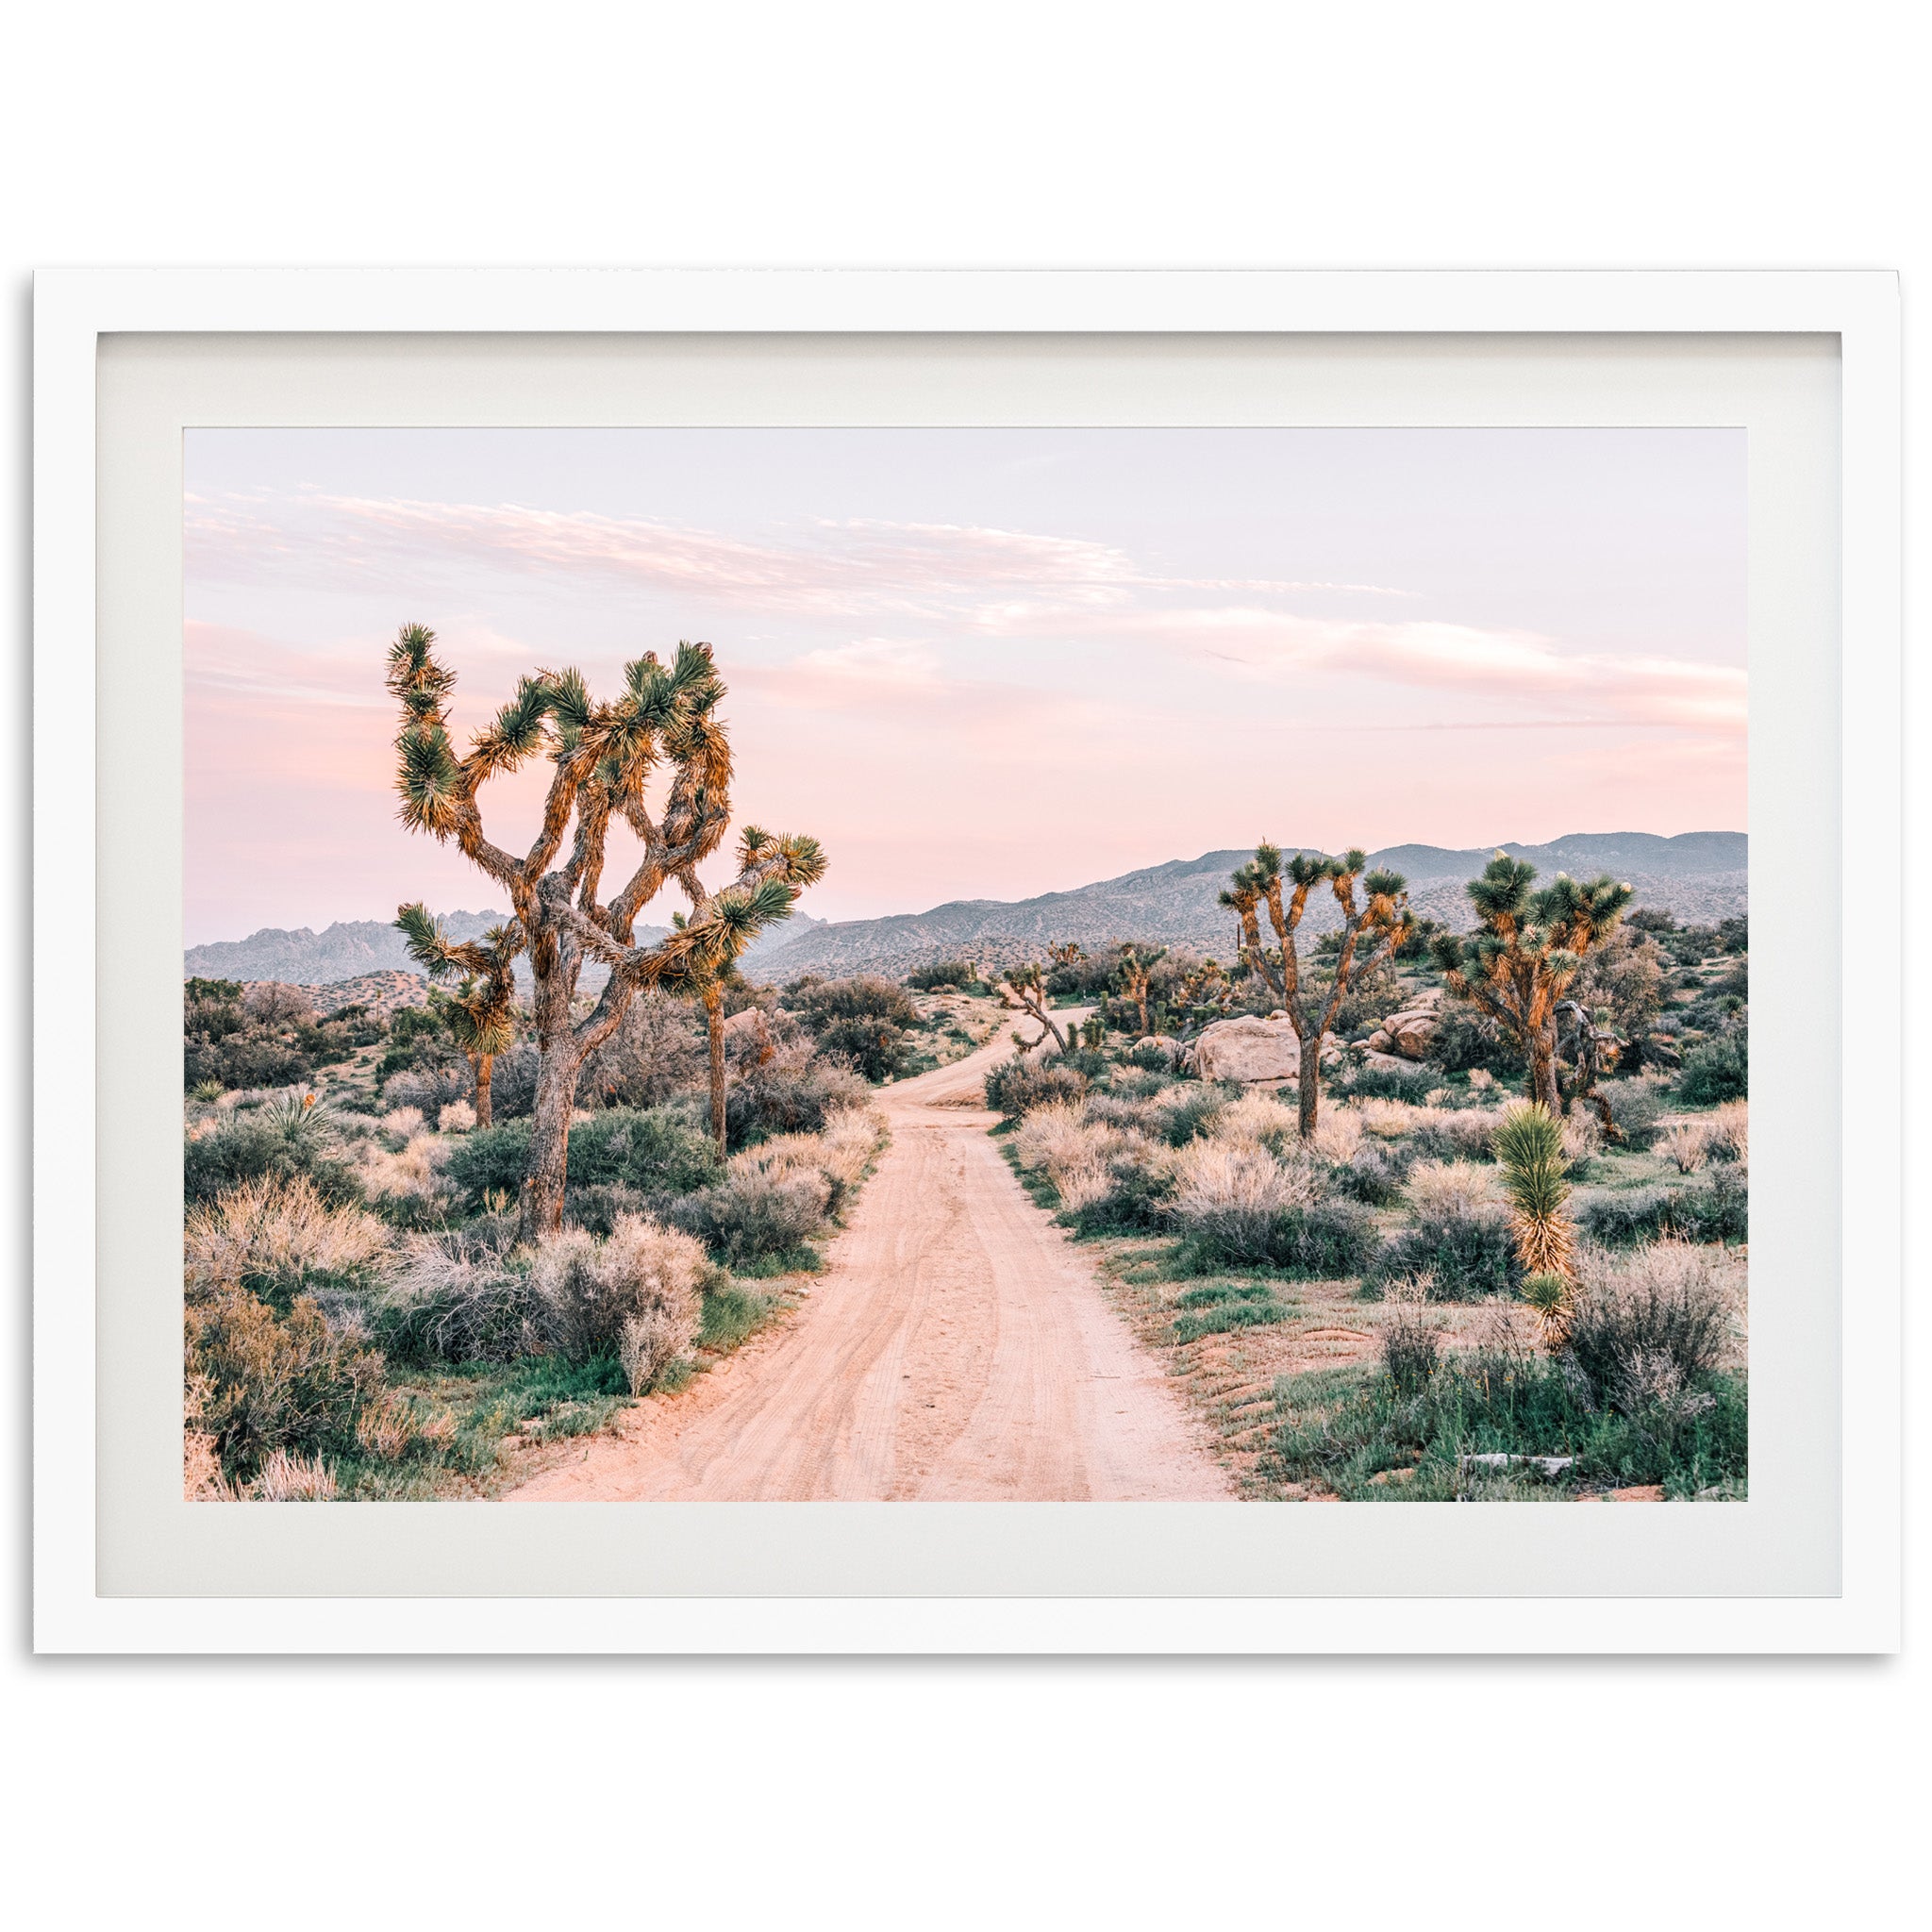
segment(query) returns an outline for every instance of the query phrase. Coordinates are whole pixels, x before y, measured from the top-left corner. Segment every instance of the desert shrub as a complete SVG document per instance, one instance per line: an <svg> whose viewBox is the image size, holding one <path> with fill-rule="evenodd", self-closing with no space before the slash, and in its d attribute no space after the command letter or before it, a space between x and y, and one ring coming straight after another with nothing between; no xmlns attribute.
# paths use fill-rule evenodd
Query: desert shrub
<svg viewBox="0 0 1932 1932"><path fill-rule="evenodd" d="M1018 1121L1037 1108L1056 1102L1079 1099L1089 1089L1087 1076L1055 1060L1042 1061L1017 1055L998 1064L984 1078L986 1105L1011 1120Z"/></svg>
<svg viewBox="0 0 1932 1932"><path fill-rule="evenodd" d="M239 1284L285 1311L300 1291L374 1286L387 1258L391 1233L376 1217L351 1207L331 1207L306 1174L265 1174L242 1182L214 1200L190 1207L185 1226L185 1275L190 1294L225 1283Z"/></svg>
<svg viewBox="0 0 1932 1932"><path fill-rule="evenodd" d="M1578 1280L1568 1328L1567 1353L1584 1374L1597 1400L1626 1414L1661 1404L1693 1388L1724 1360L1734 1332L1729 1264L1720 1252L1678 1241L1660 1241L1620 1259L1589 1250L1579 1257Z"/></svg>
<svg viewBox="0 0 1932 1932"><path fill-rule="evenodd" d="M1451 1215L1480 1214L1499 1205L1493 1171L1454 1161L1420 1160L1409 1172L1407 1194L1418 1214Z"/></svg>
<svg viewBox="0 0 1932 1932"><path fill-rule="evenodd" d="M193 1391L197 1430L209 1438L225 1476L246 1481L275 1451L346 1450L353 1444L357 1414L382 1380L383 1359L353 1333L329 1322L312 1297L298 1295L285 1317L241 1285L223 1282L190 1299L185 1313L185 1366L189 1388Z"/></svg>
<svg viewBox="0 0 1932 1932"><path fill-rule="evenodd" d="M1399 1394L1410 1395L1425 1387L1437 1369L1440 1344L1437 1326L1422 1311L1433 1290L1433 1281L1425 1274L1391 1284L1385 1297L1391 1306L1391 1314L1382 1330L1378 1345L1384 1372Z"/></svg>
<svg viewBox="0 0 1932 1932"><path fill-rule="evenodd" d="M1748 1164L1749 1117L1748 1101L1740 1099L1720 1105L1708 1119L1707 1125L1708 1158Z"/></svg>
<svg viewBox="0 0 1932 1932"><path fill-rule="evenodd" d="M1208 1130L1213 1139L1233 1143L1245 1142L1265 1147L1278 1156L1299 1146L1298 1115L1271 1093L1257 1091L1243 1094L1218 1108Z"/></svg>
<svg viewBox="0 0 1932 1932"><path fill-rule="evenodd" d="M1170 1213L1185 1237L1184 1260L1198 1272L1221 1266L1263 1266L1315 1278L1336 1278L1358 1271L1373 1251L1373 1223L1364 1210L1351 1202L1320 1200L1312 1171L1301 1165L1285 1165L1258 1146L1202 1141L1181 1150Z"/></svg>
<svg viewBox="0 0 1932 1932"><path fill-rule="evenodd" d="M603 1238L614 1231L617 1221L626 1215L650 1214L668 1205L671 1197L658 1197L624 1184L602 1183L585 1187L569 1187L566 1191L563 1213L564 1223Z"/></svg>
<svg viewBox="0 0 1932 1932"><path fill-rule="evenodd" d="M1593 1241L1604 1245L1620 1246L1657 1238L1672 1225L1672 1208L1679 1191L1656 1185L1579 1198L1576 1218L1582 1232Z"/></svg>
<svg viewBox="0 0 1932 1932"><path fill-rule="evenodd" d="M533 1110L541 1055L533 1043L522 1041L495 1058L491 1080L492 1121L498 1124L530 1114Z"/></svg>
<svg viewBox="0 0 1932 1932"><path fill-rule="evenodd" d="M585 1104L651 1108L664 1105L681 1091L703 1084L707 1071L706 1035L701 1014L693 1004L651 988L635 999L616 1031L587 1058L578 1084Z"/></svg>
<svg viewBox="0 0 1932 1932"><path fill-rule="evenodd" d="M1343 1107L1337 1106L1324 1109L1318 1118L1311 1143L1312 1151L1321 1158L1334 1165L1345 1164L1362 1146L1364 1129L1359 1113Z"/></svg>
<svg viewBox="0 0 1932 1932"><path fill-rule="evenodd" d="M728 1276L717 1275L704 1291L700 1326L697 1339L699 1347L721 1353L737 1348L769 1320L777 1304L774 1296L730 1280Z"/></svg>
<svg viewBox="0 0 1932 1932"><path fill-rule="evenodd" d="M1215 1119L1236 1090L1198 1082L1173 1089L1162 1099L1161 1134L1171 1147L1180 1148L1208 1132Z"/></svg>
<svg viewBox="0 0 1932 1932"><path fill-rule="evenodd" d="M513 1250L514 1222L508 1216L490 1216L458 1229L415 1235L405 1240L401 1263L375 1311L378 1331L390 1355L416 1361L505 1362L544 1346L527 1260Z"/></svg>
<svg viewBox="0 0 1932 1932"><path fill-rule="evenodd" d="M736 1150L777 1134L820 1132L841 1112L865 1107L872 1095L862 1077L846 1065L811 1058L789 1059L782 1057L764 1066L748 1070L728 1090L726 1108L727 1145Z"/></svg>
<svg viewBox="0 0 1932 1932"><path fill-rule="evenodd" d="M906 990L878 974L862 974L846 978L801 983L786 991L785 1002L817 1034L836 1021L850 1019L881 1019L902 1028L917 1024L918 1010Z"/></svg>
<svg viewBox="0 0 1932 1932"><path fill-rule="evenodd" d="M567 1148L567 1178L572 1185L624 1185L641 1190L683 1192L715 1179L720 1166L715 1145L681 1108L665 1107L641 1111L619 1108L608 1109L572 1126Z"/></svg>
<svg viewBox="0 0 1932 1932"><path fill-rule="evenodd" d="M445 1172L453 1144L433 1133L415 1133L399 1151L379 1145L363 1147L359 1177L367 1196L381 1214L398 1227L416 1230L440 1225L457 1201L457 1190Z"/></svg>
<svg viewBox="0 0 1932 1932"><path fill-rule="evenodd" d="M1425 1068L1362 1067L1344 1071L1331 1081L1334 1091L1353 1097L1369 1097L1397 1100L1415 1106L1422 1104L1439 1077L1436 1070Z"/></svg>
<svg viewBox="0 0 1932 1932"><path fill-rule="evenodd" d="M389 1107L412 1106L429 1119L436 1118L446 1104L469 1100L474 1091L474 1075L466 1063L458 1059L439 1066L412 1066L395 1073L381 1083L382 1095Z"/></svg>
<svg viewBox="0 0 1932 1932"><path fill-rule="evenodd" d="M1405 1152L1379 1141L1361 1141L1346 1160L1330 1169L1330 1185L1343 1196L1372 1206L1385 1206L1397 1198L1406 1183L1409 1161Z"/></svg>
<svg viewBox="0 0 1932 1932"><path fill-rule="evenodd" d="M843 1058L865 1079L877 1083L899 1075L909 1061L903 1027L879 1015L858 1015L832 1019L817 1036L820 1052Z"/></svg>
<svg viewBox="0 0 1932 1932"><path fill-rule="evenodd" d="M854 1108L835 1116L823 1134L776 1136L731 1157L728 1173L735 1177L761 1174L781 1181L800 1173L820 1176L827 1186L825 1212L832 1219L841 1215L885 1140L883 1117L872 1108Z"/></svg>
<svg viewBox="0 0 1932 1932"><path fill-rule="evenodd" d="M341 1139L332 1116L321 1104L305 1105L298 1095L229 1114L214 1130L186 1142L184 1153L184 1193L189 1202L208 1202L240 1184L271 1176L286 1180L307 1177L326 1203L340 1205L360 1199L360 1185L352 1167L341 1158Z"/></svg>
<svg viewBox="0 0 1932 1932"><path fill-rule="evenodd" d="M1174 1069L1180 1050L1178 1042L1169 1038L1150 1036L1137 1041L1127 1048L1122 1058L1124 1064L1148 1072L1169 1072Z"/></svg>
<svg viewBox="0 0 1932 1932"><path fill-rule="evenodd" d="M467 1134L450 1152L445 1171L451 1182L460 1192L467 1207L477 1208L490 1194L513 1196L520 1191L533 1129L528 1120L515 1120Z"/></svg>
<svg viewBox="0 0 1932 1932"><path fill-rule="evenodd" d="M1492 1204L1463 1208L1433 1208L1416 1213L1408 1224L1388 1239L1374 1257L1369 1277L1378 1284L1427 1276L1435 1300L1462 1301L1511 1294L1521 1275L1507 1211Z"/></svg>
<svg viewBox="0 0 1932 1932"><path fill-rule="evenodd" d="M625 1216L603 1241L581 1229L565 1228L539 1244L528 1276L546 1341L568 1361L583 1362L599 1356L617 1355L633 1394L640 1393L696 1339L701 1317L700 1291L710 1274L702 1246L690 1235L641 1217Z"/></svg>
<svg viewBox="0 0 1932 1932"><path fill-rule="evenodd" d="M822 1173L794 1171L781 1177L753 1170L729 1174L724 1180L682 1198L671 1211L676 1225L698 1238L715 1257L741 1273L756 1273L787 1263L808 1265L804 1244L825 1226L832 1187Z"/></svg>
<svg viewBox="0 0 1932 1932"><path fill-rule="evenodd" d="M1686 1057L1676 1087L1684 1103L1702 1106L1745 1098L1748 1094L1748 1036L1741 1026L1694 1048Z"/></svg>
<svg viewBox="0 0 1932 1932"><path fill-rule="evenodd" d="M1715 1168L1703 1185L1639 1188L1597 1195L1582 1203L1578 1223L1590 1239L1602 1245L1619 1247L1676 1234L1696 1241L1732 1242L1748 1241L1748 1180L1734 1164Z"/></svg>
<svg viewBox="0 0 1932 1932"><path fill-rule="evenodd" d="M1735 1165L1713 1168L1705 1186L1682 1190L1672 1207L1672 1225L1690 1240L1703 1242L1742 1242L1748 1241L1748 1180Z"/></svg>
<svg viewBox="0 0 1932 1932"><path fill-rule="evenodd" d="M964 988L976 982L974 963L961 958L938 961L908 973L906 977L907 987L921 991L934 991L945 988Z"/></svg>
<svg viewBox="0 0 1932 1932"><path fill-rule="evenodd" d="M1504 1037L1493 1021L1469 1006L1452 1002L1440 1009L1438 1030L1431 1050L1431 1058L1446 1071L1481 1071L1507 1081L1518 1080L1526 1072L1526 1063L1519 1050Z"/></svg>
<svg viewBox="0 0 1932 1932"><path fill-rule="evenodd" d="M458 1100L444 1105L440 1110L438 1118L438 1130L444 1134L459 1134L468 1132L475 1127L477 1118L474 1105L469 1100Z"/></svg>
<svg viewBox="0 0 1932 1932"><path fill-rule="evenodd" d="M1126 1159L1110 1163L1094 1189L1065 1208L1059 1218L1081 1236L1150 1232L1163 1229L1169 1222L1168 1206L1174 1185L1171 1174Z"/></svg>
<svg viewBox="0 0 1932 1932"><path fill-rule="evenodd" d="M1666 1107L1656 1082L1631 1077L1600 1082L1593 1091L1607 1103L1612 1120L1629 1146L1638 1150L1649 1148L1655 1139L1657 1123Z"/></svg>
<svg viewBox="0 0 1932 1932"><path fill-rule="evenodd" d="M1494 1112L1476 1108L1431 1108L1414 1120L1411 1144L1417 1156L1442 1160L1489 1159L1493 1153L1493 1134L1499 1120Z"/></svg>
<svg viewBox="0 0 1932 1932"><path fill-rule="evenodd" d="M1701 1169L1706 1159L1710 1139L1708 1124L1700 1119L1676 1123L1661 1137L1661 1150L1681 1173L1688 1175Z"/></svg>

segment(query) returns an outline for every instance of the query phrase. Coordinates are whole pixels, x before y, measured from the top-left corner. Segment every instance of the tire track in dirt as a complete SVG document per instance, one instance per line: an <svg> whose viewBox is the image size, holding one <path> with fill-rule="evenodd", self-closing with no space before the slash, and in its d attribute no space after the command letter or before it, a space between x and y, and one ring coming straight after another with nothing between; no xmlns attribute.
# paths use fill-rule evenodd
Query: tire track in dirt
<svg viewBox="0 0 1932 1932"><path fill-rule="evenodd" d="M1216 1500L1232 1493L1184 1404L1104 1297L1089 1261L1028 1199L986 1134L995 1118L978 1101L979 1080L1009 1049L1004 1037L955 1064L879 1091L893 1137L799 1314L675 1394L641 1405L576 1460L550 1469L510 1493L509 1500Z"/></svg>

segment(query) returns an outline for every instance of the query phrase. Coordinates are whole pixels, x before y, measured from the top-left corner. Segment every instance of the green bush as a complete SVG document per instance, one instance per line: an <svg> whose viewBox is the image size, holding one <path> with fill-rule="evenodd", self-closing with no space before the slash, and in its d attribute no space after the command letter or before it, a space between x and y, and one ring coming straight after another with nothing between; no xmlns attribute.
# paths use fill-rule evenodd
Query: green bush
<svg viewBox="0 0 1932 1932"><path fill-rule="evenodd" d="M1082 1236L1141 1233L1160 1230L1167 1225L1166 1204L1174 1187L1169 1177L1152 1174L1138 1165L1123 1164L1110 1171L1108 1190L1103 1196L1075 1209L1063 1210L1058 1219Z"/></svg>
<svg viewBox="0 0 1932 1932"><path fill-rule="evenodd" d="M781 1179L763 1173L740 1174L681 1199L670 1211L675 1224L698 1237L714 1257L741 1273L757 1273L761 1264L798 1260L808 1238L824 1230L830 1188L823 1174L794 1173Z"/></svg>
<svg viewBox="0 0 1932 1932"><path fill-rule="evenodd" d="M1522 1275L1506 1214L1495 1212L1423 1214L1383 1244L1374 1261L1371 1279L1379 1285L1425 1273L1434 1276L1429 1298L1443 1301L1463 1301L1513 1294Z"/></svg>
<svg viewBox="0 0 1932 1932"><path fill-rule="evenodd" d="M778 1064L748 1069L728 1089L726 1106L727 1143L734 1151L783 1133L821 1133L833 1114L863 1104L870 1095L861 1076L845 1064L814 1059L800 1067Z"/></svg>
<svg viewBox="0 0 1932 1932"><path fill-rule="evenodd" d="M381 1385L383 1359L348 1330L330 1324L312 1298L298 1296L285 1319L240 1286L223 1285L191 1299L185 1316L185 1368L196 1426L211 1437L225 1476L244 1481L258 1473L263 1460L277 1448L299 1454L353 1449L356 1416Z"/></svg>
<svg viewBox="0 0 1932 1932"><path fill-rule="evenodd" d="M1429 1091L1441 1084L1441 1073L1433 1068L1400 1068L1364 1067L1345 1072L1331 1083L1334 1091L1355 1097L1388 1098L1421 1106Z"/></svg>
<svg viewBox="0 0 1932 1932"><path fill-rule="evenodd" d="M1748 1096L1748 1036L1741 1027L1694 1048L1685 1058L1678 1083L1678 1094L1687 1105L1710 1105Z"/></svg>
<svg viewBox="0 0 1932 1932"><path fill-rule="evenodd" d="M1336 1279L1357 1274L1370 1262L1374 1251L1374 1223L1366 1209L1349 1201L1329 1201L1246 1215L1225 1212L1190 1225L1182 1245L1180 1262L1193 1273L1210 1273L1225 1267L1261 1266L1291 1276L1314 1279Z"/></svg>
<svg viewBox="0 0 1932 1932"><path fill-rule="evenodd" d="M1032 1059L1018 1055L998 1064L984 1078L984 1091L987 1105L1010 1120L1019 1120L1034 1108L1053 1101L1079 1099L1089 1091L1087 1076L1057 1060Z"/></svg>
<svg viewBox="0 0 1932 1932"><path fill-rule="evenodd" d="M1577 1224L1590 1238L1606 1246L1625 1246L1675 1234L1698 1242L1740 1242L1748 1240L1748 1181L1729 1163L1713 1167L1707 1180L1700 1185L1639 1188L1598 1195L1579 1204Z"/></svg>
<svg viewBox="0 0 1932 1932"><path fill-rule="evenodd" d="M571 1191L617 1187L653 1193L683 1193L716 1179L720 1164L713 1143L679 1107L668 1106L650 1109L610 1108L571 1126L566 1156L566 1183ZM452 1145L446 1172L472 1209L481 1207L489 1194L515 1194L522 1186L532 1133L532 1121L523 1118L464 1135Z"/></svg>
<svg viewBox="0 0 1932 1932"><path fill-rule="evenodd" d="M941 989L962 989L975 983L974 968L972 962L961 959L941 960L908 973L906 977L907 987L921 991L934 991Z"/></svg>
<svg viewBox="0 0 1932 1932"><path fill-rule="evenodd" d="M319 1108L305 1116L280 1103L235 1112L211 1133L186 1142L184 1152L184 1194L188 1203L209 1202L239 1183L270 1174L285 1180L306 1175L332 1207L361 1201L361 1188L354 1168L338 1157L338 1142Z"/></svg>
<svg viewBox="0 0 1932 1932"><path fill-rule="evenodd" d="M858 1015L833 1019L818 1034L819 1052L843 1058L864 1078L876 1084L897 1076L905 1070L909 1057L902 1026L879 1015Z"/></svg>

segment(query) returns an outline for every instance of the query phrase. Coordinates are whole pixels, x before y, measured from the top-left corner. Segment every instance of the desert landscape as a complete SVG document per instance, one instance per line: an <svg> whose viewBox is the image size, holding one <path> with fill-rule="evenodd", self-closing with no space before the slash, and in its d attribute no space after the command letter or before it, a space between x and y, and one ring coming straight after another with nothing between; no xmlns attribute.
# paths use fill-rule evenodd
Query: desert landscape
<svg viewBox="0 0 1932 1932"><path fill-rule="evenodd" d="M1742 679L1727 554L1674 519L1665 482L1730 506L1741 475L1729 443L1666 441L1607 487L1581 433L1556 469L1580 502L1623 490L1621 519L1708 591L1631 608L1678 626L1680 656L1441 617L1308 617L1296 608L1424 596L1376 579L1286 581L1218 554L1241 518L1167 471L1196 445L931 433L947 479L1012 494L1080 462L1099 518L1125 460L1194 558L1155 569L1124 546L956 523L850 521L782 541L616 517L201 485L192 628L191 939L183 958L185 1485L202 1502L498 1500L1464 1502L1733 1500L1748 1494L1748 839L1739 830L1574 830L1627 801L1645 820L1741 801ZM1375 443L1350 536L1441 575L1430 525L1403 553L1370 485L1428 468L1498 497L1491 547L1457 597L1524 597L1587 632L1609 620L1544 558L1542 443ZM642 590L731 610L745 641L595 655L586 671L478 624L363 625L397 574L495 597L493 623L541 629L553 592L601 622ZM767 456L832 451L862 477L925 449L874 431L721 442L624 442L639 462ZM1269 717L1259 743L1304 753L1288 793L1330 834L1296 846L1264 836L1283 800L1271 760L1226 758L1226 720ZM1201 452L1282 456L1348 479L1356 444L1227 442ZM241 910L307 895L326 916L233 936ZM1007 685L974 667L1017 625L1034 637ZM411 441L355 458L407 467L439 445ZM856 620L921 629L825 643ZM268 444L215 446L252 478ZM307 644L241 624L322 625ZM588 476L619 444L569 445ZM308 469L349 445L300 443ZM387 887L393 914L350 915Z"/></svg>

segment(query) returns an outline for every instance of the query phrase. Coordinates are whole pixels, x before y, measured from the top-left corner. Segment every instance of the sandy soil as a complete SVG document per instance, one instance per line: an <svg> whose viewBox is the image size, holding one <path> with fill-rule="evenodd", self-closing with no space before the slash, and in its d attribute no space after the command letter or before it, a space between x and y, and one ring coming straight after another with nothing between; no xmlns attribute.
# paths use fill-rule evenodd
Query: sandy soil
<svg viewBox="0 0 1932 1932"><path fill-rule="evenodd" d="M1231 1495L1202 1428L1099 1290L1091 1264L1024 1194L986 1133L996 1118L976 1102L985 1070L1011 1050L1004 1032L966 1058L879 1091L893 1137L799 1314L677 1392L630 1410L619 1430L511 1492L509 1500L1200 1500Z"/></svg>

